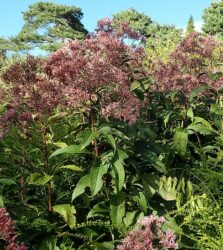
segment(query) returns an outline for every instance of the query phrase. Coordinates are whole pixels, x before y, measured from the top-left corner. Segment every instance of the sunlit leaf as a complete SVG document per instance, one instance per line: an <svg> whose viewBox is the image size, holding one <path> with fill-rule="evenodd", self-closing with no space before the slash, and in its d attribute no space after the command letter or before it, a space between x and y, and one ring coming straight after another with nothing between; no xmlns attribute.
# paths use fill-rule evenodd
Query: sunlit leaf
<svg viewBox="0 0 223 250"><path fill-rule="evenodd" d="M90 187L90 176L89 174L84 176L78 181L78 182L72 194L72 201L77 197L85 192L85 188L88 187Z"/></svg>
<svg viewBox="0 0 223 250"><path fill-rule="evenodd" d="M67 154L84 154L89 152L85 149L81 149L80 145L72 145L70 146L64 147L57 150L52 154L51 154L50 158L54 157L58 155Z"/></svg>
<svg viewBox="0 0 223 250"><path fill-rule="evenodd" d="M83 169L75 165L66 165L59 167L60 171L62 169L66 169L74 171L83 172Z"/></svg>
<svg viewBox="0 0 223 250"><path fill-rule="evenodd" d="M56 205L52 207L54 212L55 212L61 215L64 219L66 223L71 229L75 227L76 223L76 216L75 218L76 211L74 207L72 205L68 204L59 204L61 205Z"/></svg>
<svg viewBox="0 0 223 250"><path fill-rule="evenodd" d="M28 178L30 184L43 186L44 185L50 181L53 177L54 176L49 175L45 175L41 173L35 173L31 174Z"/></svg>
<svg viewBox="0 0 223 250"><path fill-rule="evenodd" d="M183 157L184 156L186 155L188 140L188 134L187 130L178 128L175 131L175 132L173 140L173 144L176 151L179 155Z"/></svg>

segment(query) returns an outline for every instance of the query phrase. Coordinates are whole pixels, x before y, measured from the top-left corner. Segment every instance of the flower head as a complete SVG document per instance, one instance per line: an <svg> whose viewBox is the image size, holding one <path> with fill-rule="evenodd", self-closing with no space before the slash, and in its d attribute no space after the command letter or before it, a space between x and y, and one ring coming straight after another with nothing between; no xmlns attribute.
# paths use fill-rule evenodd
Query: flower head
<svg viewBox="0 0 223 250"><path fill-rule="evenodd" d="M126 45L123 41L119 39L110 32L110 20L104 19L103 24L99 22L99 25L104 27L104 32L100 31L90 38L86 39L82 42L78 41L67 41L64 47L50 56L45 65L45 72L52 81L58 82L61 86L60 93L64 98L69 106L74 108L83 107L90 110L93 105L98 106L102 117L107 119L111 117L124 120L133 123L139 115L140 101L131 94L130 87L132 79L140 78L144 75L142 63L144 52L142 48L138 48Z"/></svg>
<svg viewBox="0 0 223 250"><path fill-rule="evenodd" d="M27 248L25 245L16 243L16 233L14 229L13 222L11 218L6 209L7 208L0 208L0 238L4 240L7 244L4 249L7 250L27 250Z"/></svg>
<svg viewBox="0 0 223 250"><path fill-rule="evenodd" d="M185 93L185 94L189 94L193 89L199 87L205 83L211 87L218 89L223 88L223 77L220 77L217 81L212 81L209 77L209 73L214 72L216 69L212 66L216 60L215 51L223 45L218 42L211 36L205 37L198 32L194 32L185 38L176 48L171 54L169 62L165 63L161 61L155 61L153 67L152 75L156 81L159 90L168 92L174 90L179 90ZM218 59L222 60L223 53L221 52Z"/></svg>
<svg viewBox="0 0 223 250"><path fill-rule="evenodd" d="M178 246L176 242L176 237L172 231L168 230L166 232L161 229L161 227L165 221L165 218L151 215L152 216L147 216L139 219L137 227L132 231L123 239L121 243L117 248L119 250L130 250L134 249L143 250L148 250L169 249L178 249Z"/></svg>

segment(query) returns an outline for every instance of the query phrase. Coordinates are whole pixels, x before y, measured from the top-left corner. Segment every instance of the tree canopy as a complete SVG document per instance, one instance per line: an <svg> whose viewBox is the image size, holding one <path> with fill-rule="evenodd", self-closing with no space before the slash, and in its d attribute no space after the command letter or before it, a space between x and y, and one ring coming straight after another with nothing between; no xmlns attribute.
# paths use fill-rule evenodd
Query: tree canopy
<svg viewBox="0 0 223 250"><path fill-rule="evenodd" d="M189 20L188 21L186 31L186 35L188 35L194 32L195 32L195 28L193 16L190 16Z"/></svg>
<svg viewBox="0 0 223 250"><path fill-rule="evenodd" d="M151 64L149 63L152 61L156 58L158 58L164 61L168 61L170 53L174 50L176 46L182 39L182 29L178 29L174 26L168 25L161 25L157 23L154 23L150 28L150 32L151 36L147 39L145 47L146 48L147 56L147 63Z"/></svg>
<svg viewBox="0 0 223 250"><path fill-rule="evenodd" d="M120 22L121 21L127 22L132 30L139 33L147 38L149 36L150 36L149 32L149 28L152 23L153 23L152 19L143 13L138 12L138 11L133 8L131 8L120 12L113 15L114 19Z"/></svg>
<svg viewBox="0 0 223 250"><path fill-rule="evenodd" d="M22 29L18 35L12 40L16 43L22 44L21 48L31 48L38 47L44 50L53 51L60 47L62 41L67 38L70 39L83 39L87 32L87 31L81 22L83 15L81 9L74 6L69 6L57 4L49 2L40 2L30 5L28 11L23 13L23 18L25 23Z"/></svg>
<svg viewBox="0 0 223 250"><path fill-rule="evenodd" d="M209 7L204 10L203 20L204 22L203 28L202 28L204 32L210 34L210 35L214 35L222 37L223 33L223 1L217 2L213 1Z"/></svg>

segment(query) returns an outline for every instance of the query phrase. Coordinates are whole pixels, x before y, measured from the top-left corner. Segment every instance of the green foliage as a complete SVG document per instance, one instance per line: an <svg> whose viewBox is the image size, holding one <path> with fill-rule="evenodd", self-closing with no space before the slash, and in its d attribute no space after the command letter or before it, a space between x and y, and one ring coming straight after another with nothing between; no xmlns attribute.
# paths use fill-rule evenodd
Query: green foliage
<svg viewBox="0 0 223 250"><path fill-rule="evenodd" d="M190 35L191 33L195 32L195 27L193 17L194 16L190 16L189 21L188 19L188 23L186 29L186 35Z"/></svg>
<svg viewBox="0 0 223 250"><path fill-rule="evenodd" d="M217 36L222 37L223 15L223 2L221 1L212 1L211 5L207 8L204 11L203 19L204 23L202 29L205 33L212 35L216 35Z"/></svg>
<svg viewBox="0 0 223 250"><path fill-rule="evenodd" d="M184 249L205 249L214 250L221 249L223 242L223 232L222 209L217 205L208 199L206 195L192 197L184 206L183 206L174 213L174 219L180 223L179 235L180 235L181 242L180 246Z"/></svg>
<svg viewBox="0 0 223 250"><path fill-rule="evenodd" d="M38 246L38 250L59 250L59 249L56 245L57 242L57 238L55 237L50 237L42 241L39 247Z"/></svg>
<svg viewBox="0 0 223 250"><path fill-rule="evenodd" d="M72 230L75 227L76 223L76 219L74 213L75 215L76 211L74 207L72 205L68 204L60 204L62 205L57 205L53 206L53 211L59 214L63 217L65 221L69 226Z"/></svg>
<svg viewBox="0 0 223 250"><path fill-rule="evenodd" d="M182 39L182 35L183 31L180 29L175 28L177 27L166 25L161 25L157 23L154 23L150 26L149 31L150 35L146 42L145 49L146 49L147 57L145 62L148 67L150 67L150 64L156 60L159 59L165 62L168 62L170 54L176 47Z"/></svg>
<svg viewBox="0 0 223 250"><path fill-rule="evenodd" d="M223 114L222 89L209 88L205 83L187 95L180 91L154 91L154 80L149 74L131 82L131 92L144 103L140 115L136 123L132 124L114 119L103 119L100 112L100 94L97 100L89 101L90 105L77 111L70 108L62 112L58 107L49 116L48 112L40 118L34 113L32 122L23 126L15 119L4 137L0 139L0 207L6 206L13 218L20 239L31 249L67 250L72 249L115 249L121 240L136 224L139 218L151 214L164 215L167 220L163 228L174 230L177 235L181 249L220 249L223 244L222 212L223 200L222 195L223 177L222 173L223 167ZM147 34L147 57L145 61L146 67L157 63L156 59L161 59L168 65L170 53L181 39L181 31L171 26L162 26L151 22L149 18L131 9L115 15L118 20L129 20L134 30ZM215 59L211 58L203 68L213 82L221 80L222 75L221 68L216 65L221 55L220 48ZM35 12L41 5L36 4L26 13L27 21L33 21L35 26L52 19L52 15L42 18L40 11L36 17ZM44 3L43 7L48 6L54 14L61 8L66 12L69 8ZM9 107L7 100L0 108L0 115L4 114ZM81 15L80 10L71 8L72 13L76 11ZM35 40L39 46L41 40ZM109 91L101 88L97 91Z"/></svg>
<svg viewBox="0 0 223 250"><path fill-rule="evenodd" d="M188 138L188 134L187 130L182 129L178 128L177 128L174 135L173 140L174 149L176 150L179 155L183 157L186 154L187 150Z"/></svg>
<svg viewBox="0 0 223 250"><path fill-rule="evenodd" d="M126 10L125 10L115 14L113 16L114 19L121 22L126 22L132 30L137 32L147 38L151 35L149 32L149 28L150 26L153 22L150 17L147 16L143 13L138 12L138 11L133 8L131 8Z"/></svg>

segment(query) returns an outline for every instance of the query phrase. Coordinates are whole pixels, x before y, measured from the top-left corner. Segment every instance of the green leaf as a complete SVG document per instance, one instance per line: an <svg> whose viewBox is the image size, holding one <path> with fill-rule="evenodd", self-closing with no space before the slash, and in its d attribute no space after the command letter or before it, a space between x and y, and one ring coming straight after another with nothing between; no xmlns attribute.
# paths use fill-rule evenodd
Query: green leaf
<svg viewBox="0 0 223 250"><path fill-rule="evenodd" d="M28 178L29 183L34 185L38 185L42 186L49 182L53 177L54 176L48 175L44 175L41 173L33 173L35 174L31 174Z"/></svg>
<svg viewBox="0 0 223 250"><path fill-rule="evenodd" d="M223 116L223 110L220 104L211 104L211 108L210 109L211 113L218 114L216 115Z"/></svg>
<svg viewBox="0 0 223 250"><path fill-rule="evenodd" d="M54 122L59 119L67 115L67 113L65 112L60 112L56 114L50 117L49 117L48 121L49 119L49 122Z"/></svg>
<svg viewBox="0 0 223 250"><path fill-rule="evenodd" d="M197 88L192 91L190 97L189 98L189 102L192 102L193 101L196 96L197 98L197 95L205 91L208 87L207 85L203 85Z"/></svg>
<svg viewBox="0 0 223 250"><path fill-rule="evenodd" d="M75 227L76 223L76 216L75 218L76 211L74 207L72 205L68 204L59 204L61 205L57 205L53 206L53 211L61 215L64 219L67 225L72 229Z"/></svg>
<svg viewBox="0 0 223 250"><path fill-rule="evenodd" d="M84 154L89 152L85 149L81 149L80 145L72 145L70 146L64 147L57 150L52 154L51 154L50 158L54 157L58 155L65 154Z"/></svg>
<svg viewBox="0 0 223 250"><path fill-rule="evenodd" d="M187 111L187 117L191 118L192 122L194 117L194 116L192 107L190 107Z"/></svg>
<svg viewBox="0 0 223 250"><path fill-rule="evenodd" d="M170 94L171 101L174 102L175 98L178 94L179 91L174 90L176 91L171 91Z"/></svg>
<svg viewBox="0 0 223 250"><path fill-rule="evenodd" d="M90 175L88 174L84 176L78 181L78 182L72 194L72 201L77 197L85 192L85 188L88 187L90 187Z"/></svg>
<svg viewBox="0 0 223 250"><path fill-rule="evenodd" d="M204 125L211 130L213 129L211 125L208 121L201 117L194 117L193 125L194 124L203 124Z"/></svg>
<svg viewBox="0 0 223 250"><path fill-rule="evenodd" d="M134 223L137 215L138 211L133 211L131 212L127 212L126 215L123 220L125 224L128 228L133 224L136 224Z"/></svg>
<svg viewBox="0 0 223 250"><path fill-rule="evenodd" d="M132 189L131 196L133 201L136 202L137 202L137 203L143 210L145 214L147 211L147 199L144 193L144 192L138 190L138 188L133 187Z"/></svg>
<svg viewBox="0 0 223 250"><path fill-rule="evenodd" d="M103 178L102 180L103 175L107 173L107 165L103 164L99 165L99 167L96 163L92 168L90 174L90 187L92 196L94 196L102 189L103 183Z"/></svg>
<svg viewBox="0 0 223 250"><path fill-rule="evenodd" d="M191 130L204 135L208 135L214 132L214 131L210 123L206 120L201 117L194 117L193 123L192 123L186 128L189 130Z"/></svg>
<svg viewBox="0 0 223 250"><path fill-rule="evenodd" d="M182 232L182 230L180 226L178 226L178 225L173 217L171 217L168 215L165 216L167 219L164 224L163 223L162 229L166 230L165 231L169 229L170 230L174 231L175 233L180 235Z"/></svg>
<svg viewBox="0 0 223 250"><path fill-rule="evenodd" d="M0 208L3 208L4 207L4 203L3 198L4 197L0 196Z"/></svg>
<svg viewBox="0 0 223 250"><path fill-rule="evenodd" d="M221 72L209 73L208 75L210 79L214 82L216 81L223 76L223 72L219 71Z"/></svg>
<svg viewBox="0 0 223 250"><path fill-rule="evenodd" d="M127 153L124 151L119 149L118 151L117 149L118 159L121 161L123 161L129 157Z"/></svg>
<svg viewBox="0 0 223 250"><path fill-rule="evenodd" d="M111 242L105 242L101 243L97 242L94 244L95 249L94 247L94 250L114 250L115 248L113 243Z"/></svg>
<svg viewBox="0 0 223 250"><path fill-rule="evenodd" d="M0 184L5 185L16 185L17 184L14 180L7 178L0 178Z"/></svg>
<svg viewBox="0 0 223 250"><path fill-rule="evenodd" d="M84 132L83 139L83 141L81 145L81 150L85 149L89 144L99 136L99 131L95 131L87 130Z"/></svg>
<svg viewBox="0 0 223 250"><path fill-rule="evenodd" d="M147 151L146 156L145 156L155 169L162 173L167 173L167 169L166 165L163 161L165 158L163 154L157 155L156 153L149 151ZM154 147L153 151L155 149Z"/></svg>
<svg viewBox="0 0 223 250"><path fill-rule="evenodd" d="M164 119L164 122L165 128L169 120L171 115L175 113L172 111L170 112L166 115Z"/></svg>
<svg viewBox="0 0 223 250"><path fill-rule="evenodd" d="M177 187L178 181L176 177L175 178L171 178L171 177L166 178L166 176L163 176L160 180L160 186L158 192L163 199L169 201L176 200L177 194Z"/></svg>
<svg viewBox="0 0 223 250"><path fill-rule="evenodd" d="M131 85L130 90L133 91L141 86L140 82L138 81L133 81Z"/></svg>
<svg viewBox="0 0 223 250"><path fill-rule="evenodd" d="M68 145L66 143L62 142L55 142L57 143L53 143L53 145L58 146L60 148L68 147Z"/></svg>
<svg viewBox="0 0 223 250"><path fill-rule="evenodd" d="M65 165L58 168L61 169L66 169L74 171L83 172L83 169L75 165Z"/></svg>
<svg viewBox="0 0 223 250"><path fill-rule="evenodd" d="M175 131L174 137L173 140L173 144L175 149L180 156L183 157L186 155L187 146L188 142L188 134L187 130L182 129L178 128Z"/></svg>
<svg viewBox="0 0 223 250"><path fill-rule="evenodd" d="M144 193L143 192L139 192L138 195L138 203L143 210L145 214L147 211L147 200Z"/></svg>
<svg viewBox="0 0 223 250"><path fill-rule="evenodd" d="M99 132L103 134L107 134L111 132L111 127L107 125L102 125L101 127L100 125Z"/></svg>
<svg viewBox="0 0 223 250"><path fill-rule="evenodd" d="M196 124L194 125L192 124L190 125L186 128L190 131L196 132L201 134L204 135L208 135L212 133L212 131L202 124Z"/></svg>
<svg viewBox="0 0 223 250"><path fill-rule="evenodd" d="M113 224L118 226L122 225L123 221L124 220L122 220L125 215L125 197L124 193L119 193L116 195L111 197L110 202L110 216Z"/></svg>
<svg viewBox="0 0 223 250"><path fill-rule="evenodd" d="M93 207L89 212L87 216L87 219L98 216L103 217L105 217L109 216L109 210L108 201L103 201L99 203L94 206Z"/></svg>
<svg viewBox="0 0 223 250"><path fill-rule="evenodd" d="M121 191L123 186L125 182L125 172L122 162L120 160L116 160L113 165L113 167L115 174L115 184L117 193Z"/></svg>
<svg viewBox="0 0 223 250"><path fill-rule="evenodd" d="M61 250L56 246L57 240L57 238L55 237L51 237L44 239L40 244L38 248L38 250Z"/></svg>
<svg viewBox="0 0 223 250"><path fill-rule="evenodd" d="M114 137L110 134L105 134L105 138L106 137L108 141L115 150L116 150L116 143Z"/></svg>
<svg viewBox="0 0 223 250"><path fill-rule="evenodd" d="M159 188L159 177L153 174L143 174L142 176L142 180L143 188L145 195L148 201L151 197L152 197Z"/></svg>

